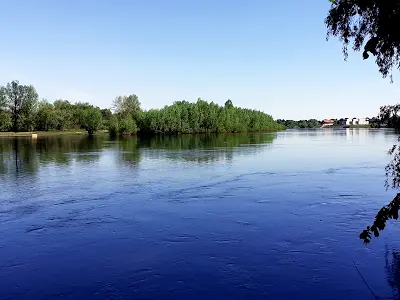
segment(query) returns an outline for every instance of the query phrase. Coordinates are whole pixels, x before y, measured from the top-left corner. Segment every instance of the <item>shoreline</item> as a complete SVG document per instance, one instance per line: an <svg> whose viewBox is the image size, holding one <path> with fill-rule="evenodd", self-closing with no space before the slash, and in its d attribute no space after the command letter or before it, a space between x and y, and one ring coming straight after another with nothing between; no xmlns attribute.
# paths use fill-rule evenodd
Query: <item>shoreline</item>
<svg viewBox="0 0 400 300"><path fill-rule="evenodd" d="M81 130L68 130L64 131L42 131L20 132L0 132L0 138L30 137L34 134L37 134L37 137L44 137L48 136L50 137L66 135L88 135L87 131ZM227 131L223 132L212 132L182 133L167 134L165 133L155 133L151 134L147 133L136 133L131 136L146 136L169 135L173 136L178 135L182 135L205 134L228 134L259 133L267 133L271 134L280 132L292 129L300 129L298 128L285 128L287 129L272 131L241 131L231 132ZM331 126L323 128L319 127L313 129L324 129L328 128L337 129L356 128L371 129L379 129L369 126L361 125L354 125L352 126ZM110 132L107 130L99 130L93 135L100 135L107 134ZM311 129L309 128L303 128L306 129Z"/></svg>
<svg viewBox="0 0 400 300"><path fill-rule="evenodd" d="M34 134L37 134L38 137L46 136L50 136L71 135L88 135L87 131L75 130L67 130L65 131L41 131L21 132L0 132L0 138L15 137L31 137L33 133ZM109 132L106 130L101 130L97 132L96 131L95 135L103 134Z"/></svg>
<svg viewBox="0 0 400 300"><path fill-rule="evenodd" d="M67 130L65 131L42 131L20 132L0 132L0 138L24 137L32 137L33 134L37 134L37 137L49 136L72 135L88 135L87 131L73 130ZM246 131L228 132L230 131L216 133L212 132L185 133L168 134L164 133L148 134L150 133L138 133L131 136L146 136L169 135L173 136L178 135L182 135L205 134L227 134L260 133L275 133L287 130L285 128L284 130L272 131ZM99 130L93 135L100 135L105 134L110 132L107 130Z"/></svg>

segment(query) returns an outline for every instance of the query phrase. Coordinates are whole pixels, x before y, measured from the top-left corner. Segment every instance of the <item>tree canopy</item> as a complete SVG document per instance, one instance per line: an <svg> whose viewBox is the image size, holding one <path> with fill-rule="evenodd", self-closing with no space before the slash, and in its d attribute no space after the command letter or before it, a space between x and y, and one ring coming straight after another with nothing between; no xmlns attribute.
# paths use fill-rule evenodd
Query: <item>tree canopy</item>
<svg viewBox="0 0 400 300"><path fill-rule="evenodd" d="M399 52L400 42L400 0L329 0L332 4L325 21L327 28L327 37L336 36L343 45L343 53L346 59L348 55L348 47L351 46L354 51L363 51L363 58L368 59L371 53L375 58L375 62L379 68L379 72L385 77L392 74L392 68L400 68L400 56Z"/></svg>
<svg viewBox="0 0 400 300"><path fill-rule="evenodd" d="M116 113L123 116L130 115L134 118L141 109L141 104L137 95L133 94L132 95L126 96L117 96L113 102L113 106Z"/></svg>
<svg viewBox="0 0 400 300"><path fill-rule="evenodd" d="M45 100L37 101L38 95L32 86L19 86L18 82L13 83L1 88L0 107L0 131L7 131L11 130L20 131L38 130L39 131L84 129L91 135L102 128L114 135L118 134L122 135L139 133L146 134L168 134L191 133L222 132L267 131L277 131L285 128L273 120L272 116L260 111L235 107L231 100L227 100L223 107L213 102L207 102L199 98L196 102L178 101L161 109L142 110L138 96L134 94L116 97L113 103L114 114L111 109L101 109L88 103L71 103L66 100L57 100L52 103ZM15 109L13 105L14 97L21 108ZM28 92L15 95L14 89ZM12 121L17 120L15 128Z"/></svg>
<svg viewBox="0 0 400 300"><path fill-rule="evenodd" d="M141 132L154 133L165 133L169 134L182 133L228 132L261 131L274 131L284 129L284 126L280 125L269 115L260 111L241 108L233 106L232 101L228 100L223 107L213 102L209 103L199 98L196 102L192 103L185 101L178 101L161 109L152 109L143 113L137 120Z"/></svg>
<svg viewBox="0 0 400 300"><path fill-rule="evenodd" d="M27 131L32 130L34 122L33 115L36 105L38 101L38 95L34 87L30 85L20 85L18 81L13 81L5 86L0 87L0 103L3 114L7 109L10 113L11 125L13 131L19 131L23 130Z"/></svg>

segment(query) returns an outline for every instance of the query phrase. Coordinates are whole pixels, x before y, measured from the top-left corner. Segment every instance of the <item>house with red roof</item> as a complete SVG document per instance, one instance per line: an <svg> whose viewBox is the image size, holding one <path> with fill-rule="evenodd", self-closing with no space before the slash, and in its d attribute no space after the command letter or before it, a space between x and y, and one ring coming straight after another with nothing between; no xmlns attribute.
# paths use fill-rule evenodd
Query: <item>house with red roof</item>
<svg viewBox="0 0 400 300"><path fill-rule="evenodd" d="M330 119L324 119L322 122L322 126L330 126L334 125L334 120Z"/></svg>

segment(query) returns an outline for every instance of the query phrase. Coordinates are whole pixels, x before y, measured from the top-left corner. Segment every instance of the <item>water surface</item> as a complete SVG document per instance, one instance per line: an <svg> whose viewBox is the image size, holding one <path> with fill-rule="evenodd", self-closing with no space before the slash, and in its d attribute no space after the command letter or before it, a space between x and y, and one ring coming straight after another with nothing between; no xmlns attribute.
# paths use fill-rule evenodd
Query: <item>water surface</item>
<svg viewBox="0 0 400 300"><path fill-rule="evenodd" d="M371 222L378 209L392 199L395 193L384 189L384 167L390 158L385 154L398 137L388 130L349 129L345 130L320 130L288 131L274 134L188 135L173 137L111 139L104 135L92 139L82 136L44 137L35 141L25 138L0 138L0 299L297 299L374 299L355 268L353 260L374 292L381 297L396 296L400 275L400 234L397 222L391 222L380 238L365 247L358 238L360 231Z"/></svg>

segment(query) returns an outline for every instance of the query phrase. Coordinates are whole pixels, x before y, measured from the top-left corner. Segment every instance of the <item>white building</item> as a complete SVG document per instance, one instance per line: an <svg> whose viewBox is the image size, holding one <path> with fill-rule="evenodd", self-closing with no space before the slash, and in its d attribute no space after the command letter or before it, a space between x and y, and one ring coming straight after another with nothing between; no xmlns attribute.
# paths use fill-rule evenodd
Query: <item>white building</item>
<svg viewBox="0 0 400 300"><path fill-rule="evenodd" d="M358 125L369 125L369 118L359 118L358 121Z"/></svg>
<svg viewBox="0 0 400 300"><path fill-rule="evenodd" d="M344 125L348 126L355 125L369 125L369 118L345 118L343 124Z"/></svg>

